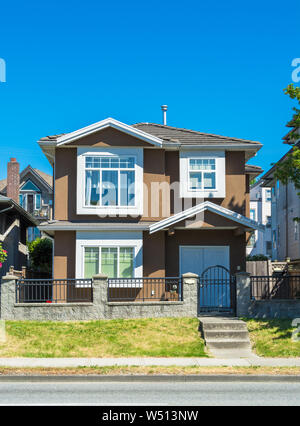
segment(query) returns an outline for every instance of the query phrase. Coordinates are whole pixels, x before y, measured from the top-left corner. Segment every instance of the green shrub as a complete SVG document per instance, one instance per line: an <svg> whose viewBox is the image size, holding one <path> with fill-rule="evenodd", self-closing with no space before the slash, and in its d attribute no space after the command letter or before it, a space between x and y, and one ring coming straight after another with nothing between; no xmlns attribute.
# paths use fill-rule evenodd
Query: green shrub
<svg viewBox="0 0 300 426"><path fill-rule="evenodd" d="M49 275L49 278L52 274L52 256L53 244L51 239L47 238L37 238L36 240L27 243L29 254L30 268L33 273L40 273Z"/></svg>
<svg viewBox="0 0 300 426"><path fill-rule="evenodd" d="M247 261L265 261L269 260L269 257L262 254L257 254L259 255L252 255L254 256L248 255L246 258Z"/></svg>

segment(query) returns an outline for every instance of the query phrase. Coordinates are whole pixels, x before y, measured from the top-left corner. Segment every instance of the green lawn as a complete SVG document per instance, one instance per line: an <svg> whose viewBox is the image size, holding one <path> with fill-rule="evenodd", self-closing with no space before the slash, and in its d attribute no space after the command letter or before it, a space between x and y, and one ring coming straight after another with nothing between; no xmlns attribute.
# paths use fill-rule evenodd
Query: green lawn
<svg viewBox="0 0 300 426"><path fill-rule="evenodd" d="M0 344L0 357L133 357L138 356L147 357L207 357L204 347L204 342L201 338L198 330L199 322L196 318L156 318L154 319L106 320L73 322L6 321L6 341Z"/></svg>
<svg viewBox="0 0 300 426"><path fill-rule="evenodd" d="M243 318L247 323L253 350L260 356L267 357L300 357L300 341L296 342L292 341L292 334L295 329L291 326L292 320L279 320L275 319L269 320L259 320Z"/></svg>

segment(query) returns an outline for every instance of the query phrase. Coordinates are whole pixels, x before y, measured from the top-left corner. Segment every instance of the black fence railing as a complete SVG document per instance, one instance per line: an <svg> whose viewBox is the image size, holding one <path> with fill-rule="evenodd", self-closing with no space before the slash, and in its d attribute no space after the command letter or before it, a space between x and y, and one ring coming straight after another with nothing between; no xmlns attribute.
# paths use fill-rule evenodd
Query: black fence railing
<svg viewBox="0 0 300 426"><path fill-rule="evenodd" d="M251 276L251 298L257 300L285 299L300 299L300 276L295 275L283 274L273 276Z"/></svg>
<svg viewBox="0 0 300 426"><path fill-rule="evenodd" d="M165 278L150 278L112 278L108 279L108 301L134 301L138 302L149 301L183 301L182 283L181 278L177 277Z"/></svg>
<svg viewBox="0 0 300 426"><path fill-rule="evenodd" d="M21 279L16 282L16 303L64 303L92 302L93 298L92 279Z"/></svg>

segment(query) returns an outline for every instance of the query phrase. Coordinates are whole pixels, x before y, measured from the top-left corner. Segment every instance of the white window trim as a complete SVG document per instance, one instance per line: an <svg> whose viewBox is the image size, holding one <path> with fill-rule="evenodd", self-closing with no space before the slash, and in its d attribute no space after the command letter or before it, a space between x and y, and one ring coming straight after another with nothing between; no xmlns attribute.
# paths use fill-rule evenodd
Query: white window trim
<svg viewBox="0 0 300 426"><path fill-rule="evenodd" d="M210 191L213 192L217 191L217 188L207 189L208 188L201 188L200 190L190 188L190 174L194 172L195 173L201 173L202 179L201 177L201 181L202 187L203 187L204 183L204 173L214 173L215 175L215 182L217 185L217 171L216 158L212 157L207 157L204 159L211 160L215 160L215 169L213 170L200 170L194 169L196 170L191 169L190 162L190 160L196 160L200 158L194 157L190 157L188 160L188 190L192 192L206 191Z"/></svg>
<svg viewBox="0 0 300 426"><path fill-rule="evenodd" d="M85 148L81 147L77 149L77 214L92 215L108 215L112 216L119 215L125 215L138 216L143 214L143 148L90 148L92 147ZM90 156L96 156L94 155L112 157L117 156L119 157L124 156L136 157L135 172L135 206L85 206L85 157Z"/></svg>
<svg viewBox="0 0 300 426"><path fill-rule="evenodd" d="M180 198L225 198L225 151L216 150L206 151L198 150L200 151L180 151ZM216 189L211 189L193 190L189 188L189 159L215 159L216 169Z"/></svg>
<svg viewBox="0 0 300 426"><path fill-rule="evenodd" d="M127 248L133 249L133 275L135 275L136 264L135 257L135 246L129 245L124 245L126 246L120 245L116 245L112 246L103 244L105 245L98 246L100 245L96 245L92 246L88 245L83 246L83 256L82 263L83 261L82 270L84 274L84 270L85 264L84 265L85 257L85 249L89 247L92 247L98 249L99 269L100 270L96 273L101 273L102 255L102 249L105 248L116 248L117 250L117 277L114 278L121 278L119 270L120 266L120 261L119 263L120 257L120 249L124 247ZM129 278L135 278L135 276L131 277Z"/></svg>
<svg viewBox="0 0 300 426"><path fill-rule="evenodd" d="M84 275L84 247L99 247L99 249L103 247L134 247L134 269L133 278L143 278L143 233L141 232L104 231L96 232L87 232L76 232L76 279L83 279ZM99 270L101 267L101 260L99 255Z"/></svg>

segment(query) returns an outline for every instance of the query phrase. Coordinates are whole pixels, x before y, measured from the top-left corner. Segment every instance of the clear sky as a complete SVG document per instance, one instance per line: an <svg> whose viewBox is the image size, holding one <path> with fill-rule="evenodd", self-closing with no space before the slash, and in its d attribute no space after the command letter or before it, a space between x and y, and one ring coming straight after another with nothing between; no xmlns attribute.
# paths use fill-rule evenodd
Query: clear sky
<svg viewBox="0 0 300 426"><path fill-rule="evenodd" d="M282 137L287 131L285 124L291 118L293 102L283 94L283 88L291 82L292 60L300 56L300 0L273 1L258 0L176 1L98 1L94 0L28 1L2 2L0 16L0 57L6 61L6 83L0 83L0 179L6 175L6 163L10 157L16 157L24 169L28 164L50 173L51 168L36 142L41 136L72 131L110 116L129 124L142 121L161 123L160 104L168 104L168 124L206 132L261 141L265 146L251 162L266 169L288 150L282 143Z"/></svg>

